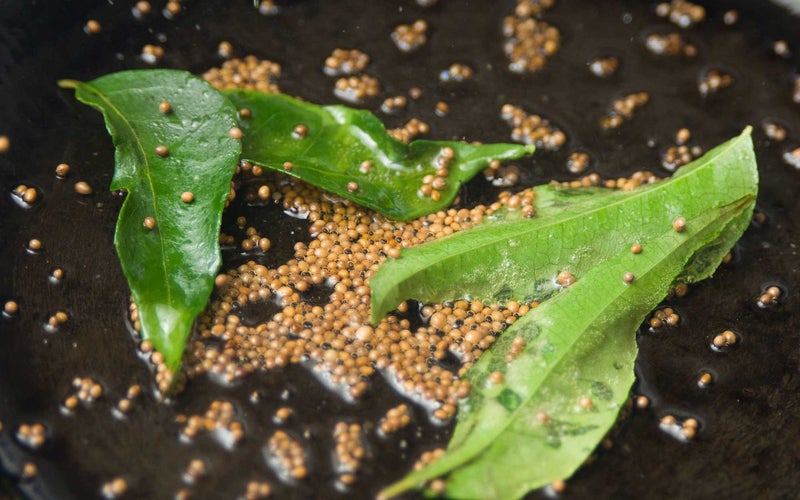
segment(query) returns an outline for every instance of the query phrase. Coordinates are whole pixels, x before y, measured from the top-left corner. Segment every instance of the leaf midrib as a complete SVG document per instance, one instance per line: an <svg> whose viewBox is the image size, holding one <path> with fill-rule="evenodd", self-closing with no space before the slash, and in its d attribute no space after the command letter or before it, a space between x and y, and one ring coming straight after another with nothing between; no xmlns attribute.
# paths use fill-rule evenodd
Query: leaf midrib
<svg viewBox="0 0 800 500"><path fill-rule="evenodd" d="M550 215L544 223L515 233L513 237L521 237L535 231L541 231L554 226L565 224L577 219L606 210L633 199L638 195L645 195L649 193L658 192L670 183L665 181L643 193L636 193L631 196L620 196L619 200L587 210L572 214L564 218ZM442 256L438 258L430 258L426 255L424 269L414 269L404 276L411 276L465 253L470 253L493 246L502 241L508 241L509 235L499 234L495 236L490 236L483 242L471 245L467 248L456 253L450 252L446 253L442 252ZM708 161L687 174L676 178L689 180L694 174L702 172ZM717 154L715 159L727 152L731 148L736 146L739 142L735 142ZM514 221L510 223L519 223L528 221ZM398 284L393 287L398 289Z"/></svg>
<svg viewBox="0 0 800 500"><path fill-rule="evenodd" d="M157 225L155 233L162 258L161 260L164 273L164 280L168 303L172 305L172 296L171 283L168 278L167 260L163 234L158 225L161 223L152 175L150 163L135 128L115 104L104 95L102 91L90 83L82 84L89 88L117 115L120 120L130 131L133 141L139 152L145 167L145 171L144 176L150 189L154 215Z"/></svg>

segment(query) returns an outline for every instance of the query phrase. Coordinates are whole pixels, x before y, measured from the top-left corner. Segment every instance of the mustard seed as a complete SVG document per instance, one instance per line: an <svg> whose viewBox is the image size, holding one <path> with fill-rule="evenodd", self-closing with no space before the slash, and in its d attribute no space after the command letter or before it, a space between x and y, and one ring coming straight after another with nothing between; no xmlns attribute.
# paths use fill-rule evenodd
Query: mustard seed
<svg viewBox="0 0 800 500"><path fill-rule="evenodd" d="M632 245L630 251L634 254L638 254L642 252L642 246L639 244L637 243Z"/></svg>
<svg viewBox="0 0 800 500"><path fill-rule="evenodd" d="M74 184L74 190L79 194L85 196L91 195L93 191L91 185L84 181L80 181Z"/></svg>
<svg viewBox="0 0 800 500"><path fill-rule="evenodd" d="M192 203L194 200L194 196L192 192L187 191L182 193L180 197L181 201L188 204L188 203Z"/></svg>
<svg viewBox="0 0 800 500"><path fill-rule="evenodd" d="M151 230L155 228L156 224L155 218L151 217L146 217L143 221L143 225L147 230Z"/></svg>
<svg viewBox="0 0 800 500"><path fill-rule="evenodd" d="M308 132L308 127L303 124L299 124L294 127L293 132L293 136L296 138L305 138Z"/></svg>
<svg viewBox="0 0 800 500"><path fill-rule="evenodd" d="M162 145L158 145L155 149L155 154L162 158L168 156L169 152L168 148L167 147Z"/></svg>
<svg viewBox="0 0 800 500"><path fill-rule="evenodd" d="M349 181L346 187L347 191L351 193L355 193L358 189L359 188L358 183L354 182L350 182Z"/></svg>
<svg viewBox="0 0 800 500"><path fill-rule="evenodd" d="M159 104L159 109L160 113L164 114L168 114L172 112L172 108L171 104L167 101L161 101Z"/></svg>
<svg viewBox="0 0 800 500"><path fill-rule="evenodd" d="M27 248L32 251L36 251L41 250L42 246L43 246L40 240L38 239L31 239L28 243Z"/></svg>
<svg viewBox="0 0 800 500"><path fill-rule="evenodd" d="M101 26L99 22L93 19L89 19L86 23L84 27L84 31L88 34L98 34L101 30Z"/></svg>
<svg viewBox="0 0 800 500"><path fill-rule="evenodd" d="M70 166L69 165L65 163L60 163L62 164L57 165L55 169L55 173L59 178L63 178L67 176L70 170Z"/></svg>
<svg viewBox="0 0 800 500"><path fill-rule="evenodd" d="M676 232L681 232L685 230L686 224L686 219L683 217L678 217L673 220L672 226L673 228Z"/></svg>
<svg viewBox="0 0 800 500"><path fill-rule="evenodd" d="M10 139L6 136L4 135L0 135L0 154L6 153L10 148Z"/></svg>
<svg viewBox="0 0 800 500"><path fill-rule="evenodd" d="M626 284L630 284L634 282L635 277L633 273L629 272L625 272L623 276L623 280Z"/></svg>
<svg viewBox="0 0 800 500"><path fill-rule="evenodd" d="M230 129L228 133L231 138L235 140L241 140L243 136L243 133L241 129L237 127L234 127Z"/></svg>
<svg viewBox="0 0 800 500"><path fill-rule="evenodd" d="M640 409L644 409L648 407L650 402L648 397L647 396L641 395L637 397L635 401L636 407Z"/></svg>
<svg viewBox="0 0 800 500"><path fill-rule="evenodd" d="M3 311L9 316L14 315L18 312L19 308L17 302L13 301L7 301L4 305Z"/></svg>

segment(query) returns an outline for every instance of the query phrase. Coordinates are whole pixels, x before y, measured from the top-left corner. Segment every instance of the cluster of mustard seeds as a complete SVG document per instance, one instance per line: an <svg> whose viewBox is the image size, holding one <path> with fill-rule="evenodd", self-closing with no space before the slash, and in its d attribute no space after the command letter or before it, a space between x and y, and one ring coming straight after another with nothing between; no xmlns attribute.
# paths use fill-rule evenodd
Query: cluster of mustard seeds
<svg viewBox="0 0 800 500"><path fill-rule="evenodd" d="M591 164L591 158L589 154L585 152L577 151L571 153L568 158L566 164L567 167L570 172L577 174L584 172Z"/></svg>
<svg viewBox="0 0 800 500"><path fill-rule="evenodd" d="M619 69L620 61L618 57L614 56L598 56L589 61L588 66L591 73L600 78L606 78L612 76Z"/></svg>
<svg viewBox="0 0 800 500"><path fill-rule="evenodd" d="M659 428L671 436L681 441L686 442L692 440L696 435L699 425L698 421L693 418L687 418L680 422L672 415L666 415L659 421Z"/></svg>
<svg viewBox="0 0 800 500"><path fill-rule="evenodd" d="M672 23L682 28L689 28L703 21L707 15L704 7L685 0L673 0L667 4L666 2L658 4L656 8L656 14L660 17L668 18Z"/></svg>
<svg viewBox="0 0 800 500"><path fill-rule="evenodd" d="M243 423L235 419L235 409L232 403L225 401L212 401L204 415L180 415L176 416L176 422L184 425L180 432L181 439L191 441L203 433L213 433L220 443L227 448L232 448L245 437Z"/></svg>
<svg viewBox="0 0 800 500"><path fill-rule="evenodd" d="M357 76L342 77L335 82L334 89L334 95L343 100L352 103L362 103L366 98L378 96L380 89L380 82L375 78L366 74L361 74Z"/></svg>
<svg viewBox="0 0 800 500"><path fill-rule="evenodd" d="M649 325L652 330L656 330L665 326L674 327L678 326L680 323L680 316L670 307L656 309L649 321Z"/></svg>
<svg viewBox="0 0 800 500"><path fill-rule="evenodd" d="M244 500L258 500L268 498L271 494L271 488L268 482L263 482L255 481L251 481L247 483L244 495Z"/></svg>
<svg viewBox="0 0 800 500"><path fill-rule="evenodd" d="M192 459L187 466L182 476L183 481L188 484L195 484L207 474L207 467L205 461L201 459Z"/></svg>
<svg viewBox="0 0 800 500"><path fill-rule="evenodd" d="M682 55L690 58L697 56L697 48L692 44L686 41L684 37L679 33L668 33L664 34L658 33L652 33L645 38L645 46L651 53L661 56L677 56Z"/></svg>
<svg viewBox="0 0 800 500"><path fill-rule="evenodd" d="M280 478L287 480L298 480L303 479L308 475L308 470L306 465L305 452L301 443L282 430L277 430L269 439L265 451L265 455L269 464Z"/></svg>
<svg viewBox="0 0 800 500"><path fill-rule="evenodd" d="M703 73L700 78L697 87L700 94L704 97L714 94L721 90L731 86L734 82L734 79L732 75L720 69L712 68Z"/></svg>
<svg viewBox="0 0 800 500"><path fill-rule="evenodd" d="M609 113L601 119L600 124L603 129L612 129L617 128L622 125L625 121L633 118L635 110L647 104L650 97L647 92L635 92L623 96L613 101Z"/></svg>
<svg viewBox="0 0 800 500"><path fill-rule="evenodd" d="M469 80L473 77L474 71L470 66L458 63L454 63L445 70L442 71L439 76L440 81L445 82L461 82Z"/></svg>
<svg viewBox="0 0 800 500"><path fill-rule="evenodd" d="M387 132L388 133L401 142L408 143L420 135L426 135L430 130L429 125L425 122L416 118L412 118L403 125L402 127L394 129L388 129Z"/></svg>
<svg viewBox="0 0 800 500"><path fill-rule="evenodd" d="M504 39L503 50L509 61L508 68L515 73L532 73L540 70L545 66L547 59L556 53L560 45L560 33L557 28L539 19L542 13L554 5L556 0L518 0L514 13L504 18L503 23L503 33Z"/></svg>
<svg viewBox="0 0 800 500"><path fill-rule="evenodd" d="M737 342L737 335L733 331L729 330L724 330L721 334L717 335L712 339L712 343L713 347L719 349L733 345Z"/></svg>
<svg viewBox="0 0 800 500"><path fill-rule="evenodd" d="M425 20L419 19L410 24L402 24L397 26L390 35L397 48L403 52L409 52L416 51L427 43L427 33L428 25Z"/></svg>
<svg viewBox="0 0 800 500"><path fill-rule="evenodd" d="M35 187L31 187L21 184L14 188L12 192L17 202L22 204L27 207L32 205L34 203L39 199L39 193Z"/></svg>
<svg viewBox="0 0 800 500"><path fill-rule="evenodd" d="M31 449L35 450L40 448L45 444L47 437L47 431L44 425L40 423L26 424L24 423L19 425L16 434L17 441Z"/></svg>
<svg viewBox="0 0 800 500"><path fill-rule="evenodd" d="M772 141L779 142L785 141L788 137L788 131L786 127L779 123L773 120L765 120L762 124L762 129L766 137Z"/></svg>
<svg viewBox="0 0 800 500"><path fill-rule="evenodd" d="M518 166L513 164L507 165L501 165L499 161L493 160L483 172L484 178L494 186L499 187L511 187L516 185L520 179L521 172Z"/></svg>
<svg viewBox="0 0 800 500"><path fill-rule="evenodd" d="M757 304L761 307L766 307L776 305L782 294L782 292L780 288L776 286L768 286L764 292L758 297Z"/></svg>
<svg viewBox="0 0 800 500"><path fill-rule="evenodd" d="M63 403L62 409L68 413L77 408L80 403L89 404L102 397L104 391L101 385L96 382L91 378L84 378L76 377L72 383L75 392L66 397Z"/></svg>
<svg viewBox="0 0 800 500"><path fill-rule="evenodd" d="M145 44L142 48L140 56L141 60L149 64L154 64L158 62L164 55L164 51L163 47L157 45L149 44Z"/></svg>
<svg viewBox="0 0 800 500"><path fill-rule="evenodd" d="M400 95L386 98L383 102L381 106L381 111L387 114L393 114L402 109L406 107L407 103L407 97Z"/></svg>
<svg viewBox="0 0 800 500"><path fill-rule="evenodd" d="M448 146L442 149L441 153L436 160L437 169L435 174L429 174L423 177L421 186L416 193L423 198L429 198L434 201L439 201L442 192L448 185L449 167L455 156L454 150Z"/></svg>
<svg viewBox="0 0 800 500"><path fill-rule="evenodd" d="M389 409L379 423L379 431L385 435L396 432L410 424L412 417L410 409L407 404L401 404Z"/></svg>
<svg viewBox="0 0 800 500"><path fill-rule="evenodd" d="M281 76L281 65L268 60L262 60L251 54L242 59L232 59L224 62L221 67L208 70L202 76L217 89L228 88L239 88L257 90L269 93L281 93L275 80Z"/></svg>
<svg viewBox="0 0 800 500"><path fill-rule="evenodd" d="M423 325L412 330L410 321L402 316L410 309L409 303L398 304L398 310L373 327L369 322L370 291L367 280L387 257L398 257L399 250L468 228L503 207L533 216L533 190L518 194L504 193L498 202L488 207L441 211L407 223L391 222L348 201L325 201L320 190L293 179L285 179L275 190L284 209L310 220L311 242L295 244L294 258L274 269L252 261L230 270L216 281L216 295L207 312L200 316L198 333L190 343L186 364L190 377L209 372L220 379L232 381L258 370L269 370L292 363L310 363L313 372L352 399L362 396L375 372L380 370L400 391L426 404L435 419L448 420L454 415L458 401L469 393L469 383L459 378L506 327L531 306L512 302L503 307L464 301L423 306L419 312ZM242 308L277 303L281 310L266 321L253 326L242 323ZM305 293L320 287L329 294L326 304L313 304L304 300ZM440 363L449 358L456 366L449 370Z"/></svg>
<svg viewBox="0 0 800 500"><path fill-rule="evenodd" d="M614 189L626 191L630 191L644 185L652 184L662 180L649 171L636 171L629 177L622 177L615 179L602 180L599 174L593 173L575 180L562 182L550 181L553 184L571 188L580 188L600 186L610 189Z"/></svg>
<svg viewBox="0 0 800 500"><path fill-rule="evenodd" d="M346 50L346 49L337 48L333 50L332 54L325 59L323 70L326 75L332 76L351 75L359 73L364 70L370 61L370 57L365 53L357 49Z"/></svg>
<svg viewBox="0 0 800 500"><path fill-rule="evenodd" d="M512 140L526 144L533 144L541 148L557 151L567 143L567 135L548 120L537 114L529 114L521 108L508 104L504 104L501 109L501 118L505 121L512 127L511 136Z"/></svg>
<svg viewBox="0 0 800 500"><path fill-rule="evenodd" d="M334 450L335 454L335 467L336 471L339 475L338 480L345 485L351 485L355 482L357 473L366 454L362 438L362 425L355 423L339 422L335 425L333 433L335 444Z"/></svg>
<svg viewBox="0 0 800 500"><path fill-rule="evenodd" d="M126 480L121 477L116 477L105 483L101 487L101 495L107 499L116 499L122 497L127 492L128 488Z"/></svg>

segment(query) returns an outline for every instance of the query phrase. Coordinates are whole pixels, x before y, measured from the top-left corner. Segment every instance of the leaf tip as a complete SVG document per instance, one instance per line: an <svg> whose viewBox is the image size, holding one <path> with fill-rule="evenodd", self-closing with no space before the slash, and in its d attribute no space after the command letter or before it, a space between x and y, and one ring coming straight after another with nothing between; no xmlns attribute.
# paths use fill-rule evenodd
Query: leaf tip
<svg viewBox="0 0 800 500"><path fill-rule="evenodd" d="M70 79L62 79L57 81L57 85L61 88L66 89L76 89L81 83L82 82L76 80Z"/></svg>

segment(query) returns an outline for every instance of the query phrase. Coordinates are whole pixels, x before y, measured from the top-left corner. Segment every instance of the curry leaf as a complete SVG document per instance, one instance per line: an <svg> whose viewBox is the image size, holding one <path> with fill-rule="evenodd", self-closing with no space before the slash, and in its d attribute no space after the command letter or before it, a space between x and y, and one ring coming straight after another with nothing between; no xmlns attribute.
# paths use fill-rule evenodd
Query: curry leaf
<svg viewBox="0 0 800 500"><path fill-rule="evenodd" d="M340 106L320 106L303 102L287 96L244 90L224 91L237 108L250 109L251 117L242 120L241 127L245 133L243 158L255 164L281 171L370 208L392 219L408 220L448 207L456 196L460 185L485 168L493 160L511 160L533 152L533 147L509 144L476 145L463 142L418 140L406 145L388 134L382 122L369 112ZM426 176L434 180L433 188L439 195L419 195ZM444 167L448 173L435 181L437 169ZM448 159L445 148L452 148L453 159Z"/></svg>
<svg viewBox="0 0 800 500"><path fill-rule="evenodd" d="M552 281L557 269L570 269L578 280L567 288L553 291L553 285L532 292L551 296L512 325L466 374L474 389L460 407L457 426L445 455L424 469L412 473L382 492L389 497L444 475L447 498L518 498L531 490L571 475L593 450L613 424L634 380L635 330L676 281L693 282L710 276L749 223L757 190L757 172L749 128L740 136L718 147L664 182L629 193L609 193L578 197L573 204L565 194L551 187L544 188L539 218L520 223L507 222L467 231L439 242L410 250L377 273L397 274L397 279L370 280L374 294L379 296L388 288L402 288L394 297L417 296L419 287L400 284L418 274L404 271L405 262L417 270L424 256L430 257L429 281L442 281L442 269L448 268L446 284L423 290L427 299L436 300L453 297L447 287L472 273L488 264L489 246L504 257L489 261L493 265L513 265L524 279L516 279L515 273L489 272L489 282L510 284L516 298L532 290L525 282ZM493 288L476 283L458 290L463 294L490 298ZM525 339L525 347L515 359L507 363L506 356L516 336ZM475 255L456 243L477 236ZM671 227L674 217L686 217L685 231L677 232ZM457 260L448 262L440 246L448 244L455 250ZM491 372L503 373L504 383L491 383ZM640 243L644 251L635 255L629 250L631 243ZM636 276L630 285L622 278L628 271ZM525 252L525 259L512 257L516 251Z"/></svg>
<svg viewBox="0 0 800 500"><path fill-rule="evenodd" d="M170 70L121 71L86 83L67 80L58 82L63 88L75 88L77 100L101 110L115 146L115 169L111 190L125 189L127 194L117 221L115 243L120 262L138 308L143 337L152 341L156 349L164 354L167 366L177 369L195 317L206 305L220 261L218 240L221 217L241 149L240 142L229 137L229 130L236 126L236 109L208 83L186 72ZM193 201L185 202L180 198L185 192L192 193ZM151 230L145 227L145 218L152 218L155 225ZM166 156L156 155L156 147L166 147ZM162 100L170 104L170 110L160 109Z"/></svg>

